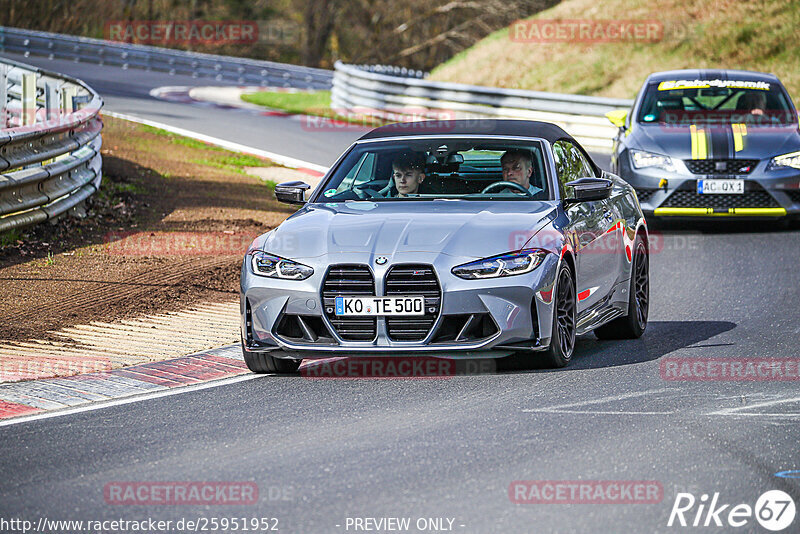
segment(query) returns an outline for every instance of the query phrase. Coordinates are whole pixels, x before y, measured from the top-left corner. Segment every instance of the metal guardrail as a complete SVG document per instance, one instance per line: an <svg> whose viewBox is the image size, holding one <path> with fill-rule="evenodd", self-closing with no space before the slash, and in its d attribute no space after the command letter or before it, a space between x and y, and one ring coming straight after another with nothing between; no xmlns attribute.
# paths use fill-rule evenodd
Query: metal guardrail
<svg viewBox="0 0 800 534"><path fill-rule="evenodd" d="M387 68L349 65L337 61L335 65L332 94L332 107L364 114L396 119L405 116L445 119L481 117L508 118L539 120L558 124L589 149L599 151L610 151L613 137L617 130L603 115L610 110L632 107L633 100L571 95L430 81L419 78L385 74Z"/></svg>
<svg viewBox="0 0 800 534"><path fill-rule="evenodd" d="M99 95L79 80L2 58L0 62L0 101L2 108L0 137L0 232L49 220L77 207L98 189L101 179L101 157L100 153L102 124L99 113L103 103Z"/></svg>
<svg viewBox="0 0 800 534"><path fill-rule="evenodd" d="M321 69L250 59L198 53L157 47L117 42L0 26L0 51L37 55L103 65L119 66L124 69L133 68L158 71L247 85L275 86L314 89L330 89L333 76L332 71Z"/></svg>

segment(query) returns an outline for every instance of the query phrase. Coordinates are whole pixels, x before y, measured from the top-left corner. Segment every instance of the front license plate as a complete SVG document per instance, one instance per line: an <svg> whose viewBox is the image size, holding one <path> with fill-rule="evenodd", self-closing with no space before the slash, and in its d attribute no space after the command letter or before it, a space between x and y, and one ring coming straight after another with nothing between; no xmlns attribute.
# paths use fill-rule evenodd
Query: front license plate
<svg viewBox="0 0 800 534"><path fill-rule="evenodd" d="M744 194L744 181L736 179L711 179L707 180L697 180L697 194Z"/></svg>
<svg viewBox="0 0 800 534"><path fill-rule="evenodd" d="M414 296L404 297L335 297L335 315L340 316L387 316L410 315L424 315L424 296Z"/></svg>

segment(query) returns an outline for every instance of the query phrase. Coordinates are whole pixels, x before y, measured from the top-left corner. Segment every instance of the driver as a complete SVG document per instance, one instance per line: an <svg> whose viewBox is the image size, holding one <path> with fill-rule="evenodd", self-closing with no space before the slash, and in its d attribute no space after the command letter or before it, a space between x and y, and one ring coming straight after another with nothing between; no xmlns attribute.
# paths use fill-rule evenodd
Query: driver
<svg viewBox="0 0 800 534"><path fill-rule="evenodd" d="M528 150L511 149L502 154L501 160L503 180L513 182L528 190L531 196L544 190L529 183L533 172L533 168L531 154ZM508 188L504 191L511 191L520 194L520 192L514 189Z"/></svg>
<svg viewBox="0 0 800 534"><path fill-rule="evenodd" d="M418 194L420 184L424 181L425 177L424 169L425 165L425 160L420 154L408 153L403 153L394 160L392 166L393 170L392 175L392 180L394 184L394 188L390 191L388 196L405 197L411 195Z"/></svg>
<svg viewBox="0 0 800 534"><path fill-rule="evenodd" d="M747 111L753 115L764 115L766 108L766 95L762 92L756 92L748 91L739 98L737 102L737 108Z"/></svg>

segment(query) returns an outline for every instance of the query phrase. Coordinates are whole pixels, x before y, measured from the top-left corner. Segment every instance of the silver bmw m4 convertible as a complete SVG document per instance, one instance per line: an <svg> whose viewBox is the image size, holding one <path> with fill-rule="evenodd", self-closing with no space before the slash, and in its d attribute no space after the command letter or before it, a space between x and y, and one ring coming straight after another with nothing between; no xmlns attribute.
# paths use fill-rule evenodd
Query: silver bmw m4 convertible
<svg viewBox="0 0 800 534"><path fill-rule="evenodd" d="M242 345L247 366L254 372L294 373L303 359L345 356L394 357L495 358L565 367L573 356L576 336L593 330L599 338L637 338L646 329L649 301L649 241L645 222L634 190L619 177L600 170L581 146L559 126L533 121L484 119L393 124L373 130L358 140L338 159L313 192L305 182L282 183L274 188L278 200L303 206L278 227L256 238L245 255L241 275Z"/></svg>

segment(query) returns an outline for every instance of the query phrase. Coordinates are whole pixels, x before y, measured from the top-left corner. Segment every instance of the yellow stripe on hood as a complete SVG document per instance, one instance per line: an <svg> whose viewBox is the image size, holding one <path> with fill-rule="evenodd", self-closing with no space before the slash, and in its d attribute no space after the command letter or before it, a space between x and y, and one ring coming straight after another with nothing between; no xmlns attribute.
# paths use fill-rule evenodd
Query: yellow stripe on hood
<svg viewBox="0 0 800 534"><path fill-rule="evenodd" d="M732 124L731 126L733 134L734 144L734 148L735 152L741 152L744 148L744 138L747 134L747 129L746 124L742 123L740 124Z"/></svg>
<svg viewBox="0 0 800 534"><path fill-rule="evenodd" d="M698 129L696 125L690 125L691 141L691 147L692 159L699 160L707 159L707 144L708 142L706 132L702 129Z"/></svg>

